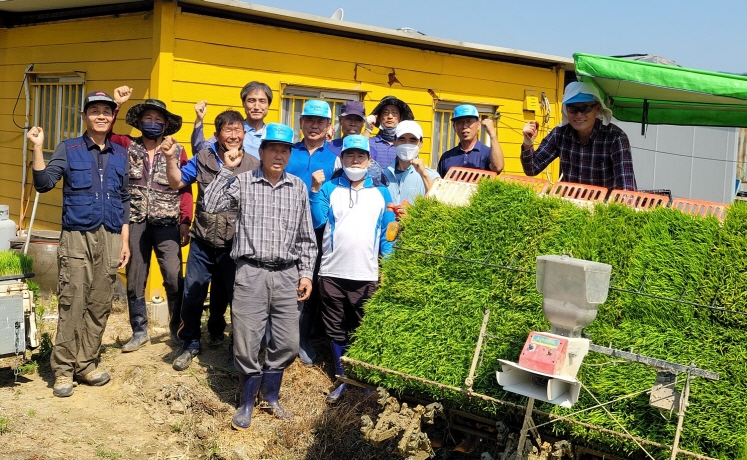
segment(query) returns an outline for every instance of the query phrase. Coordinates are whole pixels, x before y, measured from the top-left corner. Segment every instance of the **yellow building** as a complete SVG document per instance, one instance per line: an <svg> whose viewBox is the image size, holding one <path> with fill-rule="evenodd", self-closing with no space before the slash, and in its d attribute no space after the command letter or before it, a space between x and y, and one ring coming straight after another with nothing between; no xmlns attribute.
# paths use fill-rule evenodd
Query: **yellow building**
<svg viewBox="0 0 747 460"><path fill-rule="evenodd" d="M134 0L40 0L0 2L0 204L10 204L11 218L27 227L34 193L30 183L30 153L24 141L24 125L41 125L47 134L46 151L51 153L58 141L81 134L80 109L83 96L94 89L110 92L117 86L130 85L135 93L121 112L149 97L161 99L186 121L176 137L186 145L191 134L194 104L201 99L209 100L207 122L225 108L241 109L240 88L251 79L267 83L275 93L267 120L296 125L303 101L314 97L328 100L337 114L344 99L360 99L370 112L382 97L392 94L408 102L426 135L421 157L435 167L440 154L457 144L449 121L452 108L464 102L476 105L485 118L499 112L498 135L506 156L505 173L522 174L519 158L522 125L528 120L539 120L544 135L558 123L566 70L572 70L572 59L461 42L298 13L229 0L138 1ZM61 214L61 185L55 190L40 197L34 228L59 230ZM138 134L119 117L114 132ZM160 282L152 277L149 295L159 295ZM212 124L206 124L206 135L212 134ZM549 173L556 176L557 162Z"/></svg>

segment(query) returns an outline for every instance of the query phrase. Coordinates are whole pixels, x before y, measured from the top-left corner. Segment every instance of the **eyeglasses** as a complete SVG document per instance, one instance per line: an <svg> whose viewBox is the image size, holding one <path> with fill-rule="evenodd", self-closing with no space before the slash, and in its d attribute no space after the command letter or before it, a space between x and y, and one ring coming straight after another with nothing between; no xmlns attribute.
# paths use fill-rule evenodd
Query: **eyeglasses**
<svg viewBox="0 0 747 460"><path fill-rule="evenodd" d="M243 133L245 131L243 127L237 128L239 127L235 128L225 128L221 129L221 133L225 135L235 135Z"/></svg>
<svg viewBox="0 0 747 460"><path fill-rule="evenodd" d="M587 114L593 110L598 105L595 103L591 104L577 105L566 105L566 108L569 114L579 114L577 113Z"/></svg>

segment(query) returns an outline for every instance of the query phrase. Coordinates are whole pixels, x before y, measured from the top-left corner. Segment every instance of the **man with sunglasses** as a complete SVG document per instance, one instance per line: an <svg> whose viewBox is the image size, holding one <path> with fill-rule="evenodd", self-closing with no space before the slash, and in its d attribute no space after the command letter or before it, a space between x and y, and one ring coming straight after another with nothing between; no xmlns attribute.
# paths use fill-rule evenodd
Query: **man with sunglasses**
<svg viewBox="0 0 747 460"><path fill-rule="evenodd" d="M535 151L534 144L538 130L538 123L534 121L527 122L523 129L524 139L521 149L521 160L524 172L529 176L535 176L544 170L554 159L559 158L563 181L606 187L612 189L637 190L630 145L626 134L618 127L611 123L611 110L605 106L596 88L590 84L579 82L572 82L566 87L563 102L561 123L544 138Z"/></svg>

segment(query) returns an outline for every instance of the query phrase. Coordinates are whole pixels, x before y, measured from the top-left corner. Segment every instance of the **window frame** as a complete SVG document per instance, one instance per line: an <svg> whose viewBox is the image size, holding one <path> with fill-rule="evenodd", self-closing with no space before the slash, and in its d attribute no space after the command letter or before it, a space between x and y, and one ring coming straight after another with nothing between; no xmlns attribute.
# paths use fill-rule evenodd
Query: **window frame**
<svg viewBox="0 0 747 460"><path fill-rule="evenodd" d="M455 108L460 105L467 104L473 105L478 111L481 121L494 115L500 106L483 103L462 102L446 101L438 101L433 110L434 111L431 156L431 162L430 167L436 169L441 156L447 151L458 145L458 138L452 127L451 117ZM479 140L490 148L490 140L484 129L481 131ZM447 131L443 132L443 125L447 126Z"/></svg>
<svg viewBox="0 0 747 460"><path fill-rule="evenodd" d="M366 92L354 91L347 91L338 89L310 87L286 84L282 87L281 94L281 109L280 116L281 122L291 127L294 132L294 142L299 142L302 138L299 122L300 114L305 101L313 99L323 100L329 103L332 114L332 118L331 122L334 127L334 138L341 138L341 128L339 120L340 111L343 103L348 100L352 100L363 101Z"/></svg>
<svg viewBox="0 0 747 460"><path fill-rule="evenodd" d="M33 126L39 126L44 130L45 138L43 148L45 160L49 160L58 144L67 139L81 136L85 130L81 114L85 96L85 77L77 72L47 72L43 73L29 72L28 76L33 102Z"/></svg>

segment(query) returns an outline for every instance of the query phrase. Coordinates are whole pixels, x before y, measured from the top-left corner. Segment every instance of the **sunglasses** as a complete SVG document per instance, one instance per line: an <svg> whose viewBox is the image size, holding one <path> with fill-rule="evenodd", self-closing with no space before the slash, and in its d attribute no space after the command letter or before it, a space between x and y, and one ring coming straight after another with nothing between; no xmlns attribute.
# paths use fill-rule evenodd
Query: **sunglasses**
<svg viewBox="0 0 747 460"><path fill-rule="evenodd" d="M577 105L567 105L566 108L569 114L579 114L577 113L587 114L593 110L597 106L596 102L591 104Z"/></svg>

